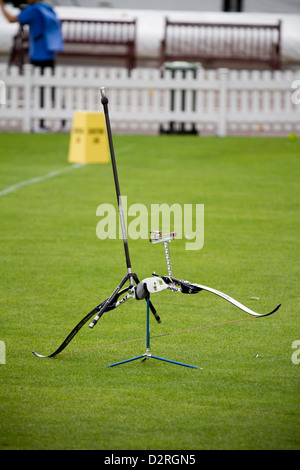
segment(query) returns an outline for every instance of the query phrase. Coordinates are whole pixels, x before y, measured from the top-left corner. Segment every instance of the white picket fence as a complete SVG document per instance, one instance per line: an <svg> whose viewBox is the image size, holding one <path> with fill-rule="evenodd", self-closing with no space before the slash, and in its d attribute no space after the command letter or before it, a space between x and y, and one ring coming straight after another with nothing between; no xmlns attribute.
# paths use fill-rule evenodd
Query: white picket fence
<svg viewBox="0 0 300 470"><path fill-rule="evenodd" d="M202 135L286 135L293 132L300 133L300 104L292 103L293 82L300 79L300 71L243 71L225 69L213 70L166 71L162 72L157 69L135 69L129 77L126 69L114 68L57 67L53 76L50 70L41 75L37 69L27 65L22 76L14 67L8 72L6 66L1 65L0 70L0 78L6 85L6 104L0 104L0 130L19 130L29 132L38 128L40 119L44 119L47 126L53 131L70 131L74 111L79 110L102 111L99 90L100 86L106 86L109 102L109 109L113 132L150 134L165 131L183 129L187 131L195 129ZM41 107L40 97L41 89L44 89L44 103Z"/></svg>

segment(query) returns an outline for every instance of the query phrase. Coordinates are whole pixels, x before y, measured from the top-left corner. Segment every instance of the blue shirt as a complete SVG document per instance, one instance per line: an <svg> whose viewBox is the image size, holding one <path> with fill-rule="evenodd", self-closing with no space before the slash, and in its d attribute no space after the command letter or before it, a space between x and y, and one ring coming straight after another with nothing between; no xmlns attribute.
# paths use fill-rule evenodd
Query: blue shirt
<svg viewBox="0 0 300 470"><path fill-rule="evenodd" d="M48 51L46 47L46 43L43 28L43 24L41 16L35 5L29 5L18 15L18 19L21 25L28 24L29 26L29 54L30 60L35 61L47 61L55 59L55 51Z"/></svg>

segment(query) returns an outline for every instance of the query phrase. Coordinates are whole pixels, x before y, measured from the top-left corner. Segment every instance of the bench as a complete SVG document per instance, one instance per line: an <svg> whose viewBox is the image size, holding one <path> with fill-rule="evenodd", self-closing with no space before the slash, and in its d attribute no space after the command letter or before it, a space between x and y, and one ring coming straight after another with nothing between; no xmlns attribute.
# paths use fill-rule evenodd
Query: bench
<svg viewBox="0 0 300 470"><path fill-rule="evenodd" d="M160 64L173 61L200 62L204 65L210 65L215 61L225 65L230 63L247 65L262 64L269 67L274 70L280 68L281 28L281 21L276 24L239 24L217 23L199 23L172 21L166 18L165 23L164 37L161 43L160 60Z"/></svg>
<svg viewBox="0 0 300 470"><path fill-rule="evenodd" d="M58 54L60 56L79 56L117 58L125 59L126 67L130 72L135 66L136 21L135 19L127 21L119 20L85 20L61 19L64 44L64 51Z"/></svg>
<svg viewBox="0 0 300 470"><path fill-rule="evenodd" d="M58 57L61 56L120 58L124 59L129 73L135 66L136 21L137 20L122 21L124 20L93 20L61 19L64 44L64 51L57 54ZM14 38L13 45L9 60L9 65L17 65L22 70L25 58L28 54L28 27L20 27L18 32Z"/></svg>

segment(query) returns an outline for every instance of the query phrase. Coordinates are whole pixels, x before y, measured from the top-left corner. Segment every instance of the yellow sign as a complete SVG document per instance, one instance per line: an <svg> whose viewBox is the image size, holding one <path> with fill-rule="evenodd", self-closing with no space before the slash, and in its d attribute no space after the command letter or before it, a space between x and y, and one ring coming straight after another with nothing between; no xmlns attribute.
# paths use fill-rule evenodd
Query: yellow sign
<svg viewBox="0 0 300 470"><path fill-rule="evenodd" d="M77 111L74 114L71 133L69 151L68 161L74 163L106 163L110 161L108 142L104 114L99 112Z"/></svg>

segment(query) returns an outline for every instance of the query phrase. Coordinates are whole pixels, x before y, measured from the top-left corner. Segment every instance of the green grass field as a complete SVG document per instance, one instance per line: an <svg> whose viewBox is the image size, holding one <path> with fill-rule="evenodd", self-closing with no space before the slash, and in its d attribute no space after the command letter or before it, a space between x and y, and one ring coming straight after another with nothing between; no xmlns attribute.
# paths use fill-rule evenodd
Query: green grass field
<svg viewBox="0 0 300 470"><path fill-rule="evenodd" d="M196 251L185 251L185 240L177 240L170 245L174 276L219 289L258 312L267 312L281 302L282 306L274 315L260 319L251 317L213 294L203 292L193 296L164 292L151 297L163 321L160 325L150 316L152 354L203 367L196 370L152 360L133 362L110 369L104 366L145 352L145 341L126 342L145 337L146 303L133 300L104 315L93 330L86 325L66 348L65 354L52 359L40 359L31 354L32 349L46 355L55 350L79 320L111 293L126 272L123 247L121 240L99 240L96 235L98 205L105 203L116 204L111 165L87 165L34 182L30 180L71 166L67 161L69 135L1 134L0 157L1 278L0 293L0 339L6 344L6 364L0 365L0 449L127 449L131 450L272 449L299 449L299 381L300 365L292 362L293 342L300 339L299 322L299 180L300 142L281 138L203 138L187 136L115 136L114 140L122 194L127 195L129 204L141 203L150 208L152 203L205 204L205 239L203 249ZM153 271L167 275L163 248L142 240L128 240L133 268L141 279L151 276ZM159 335L189 329L197 330L171 335Z"/></svg>

